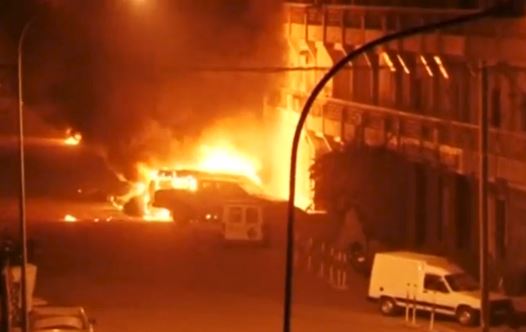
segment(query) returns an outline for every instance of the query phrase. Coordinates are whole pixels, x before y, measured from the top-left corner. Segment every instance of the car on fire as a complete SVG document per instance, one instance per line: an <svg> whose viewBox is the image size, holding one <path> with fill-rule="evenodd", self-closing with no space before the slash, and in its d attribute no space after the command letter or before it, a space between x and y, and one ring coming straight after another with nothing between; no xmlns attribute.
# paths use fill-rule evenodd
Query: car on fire
<svg viewBox="0 0 526 332"><path fill-rule="evenodd" d="M170 189L176 186L177 186L177 174L175 170L171 169L162 169L157 171L157 173L155 181L152 181L151 185L155 186L155 189Z"/></svg>
<svg viewBox="0 0 526 332"><path fill-rule="evenodd" d="M240 200L253 198L264 200L269 199L263 193L260 187L248 178L236 175L213 173L191 170L177 170L171 180L171 185L166 184L166 179L158 180L153 180L149 187L154 207L168 209L171 213L173 220L179 222L202 221L219 221L222 217L223 206L228 202L234 200Z"/></svg>

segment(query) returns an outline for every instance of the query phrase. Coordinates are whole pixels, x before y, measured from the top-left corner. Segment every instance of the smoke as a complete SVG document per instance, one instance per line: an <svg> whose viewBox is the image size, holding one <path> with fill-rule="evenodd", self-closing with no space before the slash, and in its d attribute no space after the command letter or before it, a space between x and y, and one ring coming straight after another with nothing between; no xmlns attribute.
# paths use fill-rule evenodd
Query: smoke
<svg viewBox="0 0 526 332"><path fill-rule="evenodd" d="M203 137L208 129L226 121L236 124L236 117L251 118L247 115L261 111L263 97L269 89L279 84L279 77L252 73L231 73L199 71L197 67L216 66L278 66L282 61L281 0L231 0L227 1L207 0L150 0L137 2L107 1L71 2L53 10L53 19L47 19L40 23L41 27L28 37L28 101L35 110L45 109L41 116L52 125L60 128L72 127L83 134L85 142L101 149L113 167L131 177L136 162L151 159L163 159L167 154L182 153L189 142Z"/></svg>

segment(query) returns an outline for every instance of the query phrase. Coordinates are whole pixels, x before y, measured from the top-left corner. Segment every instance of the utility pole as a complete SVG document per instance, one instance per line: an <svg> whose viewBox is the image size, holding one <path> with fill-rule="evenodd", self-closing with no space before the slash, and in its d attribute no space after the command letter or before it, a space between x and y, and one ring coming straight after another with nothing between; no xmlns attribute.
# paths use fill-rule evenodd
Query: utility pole
<svg viewBox="0 0 526 332"><path fill-rule="evenodd" d="M27 278L27 240L26 217L26 200L25 177L24 122L24 112L23 108L24 104L23 95L23 48L26 35L34 20L29 20L24 26L18 41L18 59L17 63L18 75L18 135L19 157L19 230L21 254L20 261L21 268L20 289L20 296L21 326L22 332L29 332Z"/></svg>
<svg viewBox="0 0 526 332"><path fill-rule="evenodd" d="M479 269L481 292L481 300L480 323L482 332L488 332L490 328L489 301L488 262L488 204L487 200L488 174L488 71L486 62L482 61L480 64L480 99L479 122L479 190L478 196L479 204L478 203L479 211L478 215L479 227Z"/></svg>

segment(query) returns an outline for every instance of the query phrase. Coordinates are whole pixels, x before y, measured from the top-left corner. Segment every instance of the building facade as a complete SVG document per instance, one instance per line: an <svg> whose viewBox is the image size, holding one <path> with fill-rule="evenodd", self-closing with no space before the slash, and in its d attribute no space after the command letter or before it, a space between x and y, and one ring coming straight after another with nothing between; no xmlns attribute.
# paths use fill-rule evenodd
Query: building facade
<svg viewBox="0 0 526 332"><path fill-rule="evenodd" d="M526 288L526 18L494 18L393 42L358 58L334 78L319 97L306 125L308 132L325 141L329 150L337 141L343 144L356 143L392 150L412 161L412 204L407 207L406 245L424 250L440 251L454 257L475 257L478 250L478 234L477 211L479 110L485 102L489 111L489 190L490 248L493 264L515 291ZM404 1L406 6L399 5L399 1L361 1L339 3L335 1L302 3L292 2L285 3L284 32L289 46L290 66L321 67L317 70L295 71L289 74L289 79L273 100L273 106L284 112L298 112L314 85L328 68L356 47L390 32L459 15L478 5L475 1L447 1L447 10L443 1L425 1L429 8L413 7L418 1ZM487 68L488 90L482 91L482 67Z"/></svg>

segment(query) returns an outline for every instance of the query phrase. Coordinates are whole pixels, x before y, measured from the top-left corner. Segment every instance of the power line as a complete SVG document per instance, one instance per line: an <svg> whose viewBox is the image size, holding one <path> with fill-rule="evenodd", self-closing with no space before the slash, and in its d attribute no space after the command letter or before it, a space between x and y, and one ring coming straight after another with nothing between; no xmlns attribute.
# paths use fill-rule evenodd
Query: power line
<svg viewBox="0 0 526 332"><path fill-rule="evenodd" d="M229 72L252 73L266 73L301 72L326 72L332 68L331 66L245 66L175 66L169 66L165 68L175 71L206 72ZM398 71L405 72L406 70L403 65L398 66L398 65L391 66L385 65L374 66L366 65L349 65L342 69L342 71L350 71L366 69L374 69L391 71L393 73ZM465 69L477 72L483 69L477 66L473 66L468 63L450 65L444 62L443 66L448 69L461 67ZM433 63L423 64L416 64L404 65L409 68L409 72L416 69L426 69L430 67L437 67L438 65ZM484 67L487 69L499 69L502 67L498 65L492 65ZM526 67L513 66L514 69L522 70L526 70Z"/></svg>
<svg viewBox="0 0 526 332"><path fill-rule="evenodd" d="M160 69L170 72L216 72L221 73L225 72L254 73L260 73L267 74L290 72L326 72L333 67L327 66L207 66L179 65L177 66L161 66ZM373 69L386 70L394 72L399 71L405 71L402 67L397 65L393 67L385 65L381 65L372 67L368 65L349 65L341 70L348 71L367 69ZM482 69L477 66L472 66L468 63L450 65L446 63L443 65L447 68L456 67L463 67L477 72ZM437 66L434 64L412 64L407 66L412 70L417 69L425 69L429 66ZM4 64L0 63L0 71L5 70L16 69L16 65L12 64ZM114 68L134 68L134 69L143 67L145 66L125 65L115 65ZM500 64L484 66L488 69L502 69ZM526 70L526 67L518 66L510 66L511 68L519 70ZM69 68L72 66L64 63L63 68ZM82 64L75 63L75 67L82 67Z"/></svg>

